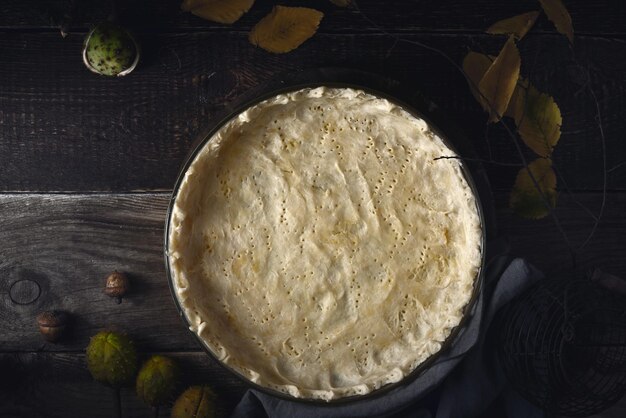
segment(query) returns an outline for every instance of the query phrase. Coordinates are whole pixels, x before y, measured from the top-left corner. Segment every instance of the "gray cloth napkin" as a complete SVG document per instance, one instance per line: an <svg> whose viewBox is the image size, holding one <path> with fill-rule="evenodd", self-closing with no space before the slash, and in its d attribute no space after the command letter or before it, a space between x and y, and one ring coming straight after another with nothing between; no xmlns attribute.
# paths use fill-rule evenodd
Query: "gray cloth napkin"
<svg viewBox="0 0 626 418"><path fill-rule="evenodd" d="M280 399L256 390L248 390L232 414L230 418L351 418L374 417L403 418L460 418L478 416L504 391L507 405L514 417L543 417L542 413L507 388L504 377L495 364L494 353L484 347L486 332L496 313L501 307L537 280L542 278L542 274L522 259L511 259L501 256L493 258L487 267L483 290L471 313L471 317L456 338L449 350L441 355L435 363L409 384L394 389L380 396L341 405L314 405ZM442 384L440 399L434 414L419 405L419 401L429 392Z"/></svg>

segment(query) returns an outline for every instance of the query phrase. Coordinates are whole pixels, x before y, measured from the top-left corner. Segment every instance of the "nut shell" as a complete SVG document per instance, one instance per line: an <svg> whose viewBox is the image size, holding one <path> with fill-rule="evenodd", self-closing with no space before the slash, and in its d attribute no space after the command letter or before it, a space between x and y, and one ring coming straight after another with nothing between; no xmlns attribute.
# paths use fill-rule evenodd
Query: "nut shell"
<svg viewBox="0 0 626 418"><path fill-rule="evenodd" d="M139 45L131 33L122 27L112 22L107 21L99 24L92 29L88 34L84 42L83 49L83 60L88 69L93 72L101 75L110 76L122 76L131 72L136 66L138 62L140 53L139 49Z"/></svg>
<svg viewBox="0 0 626 418"><path fill-rule="evenodd" d="M136 392L139 398L145 403L154 407L162 404L172 399L180 377L180 370L177 364L171 358L160 355L154 355L143 364L137 376L136 383Z"/></svg>
<svg viewBox="0 0 626 418"><path fill-rule="evenodd" d="M126 274L115 271L107 277L104 291L107 296L121 298L129 291L130 287L130 282Z"/></svg>
<svg viewBox="0 0 626 418"><path fill-rule="evenodd" d="M86 357L88 369L95 380L115 388L120 387L128 383L134 378L137 367L137 354L132 340L126 335L110 331L102 331L91 338L90 342L86 350Z"/></svg>
<svg viewBox="0 0 626 418"><path fill-rule="evenodd" d="M215 402L216 394L207 386L192 386L180 395L172 407L171 416L173 418L215 418Z"/></svg>
<svg viewBox="0 0 626 418"><path fill-rule="evenodd" d="M38 323L40 332L46 341L54 343L59 341L63 336L66 330L68 321L68 317L67 313L60 311L44 311L37 315L37 323Z"/></svg>

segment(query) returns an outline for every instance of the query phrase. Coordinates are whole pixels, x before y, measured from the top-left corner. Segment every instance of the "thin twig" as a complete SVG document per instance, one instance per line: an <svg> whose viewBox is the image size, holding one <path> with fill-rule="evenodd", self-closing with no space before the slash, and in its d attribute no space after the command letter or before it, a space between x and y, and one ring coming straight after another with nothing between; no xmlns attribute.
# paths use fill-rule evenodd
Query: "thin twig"
<svg viewBox="0 0 626 418"><path fill-rule="evenodd" d="M155 406L157 407L154 407L154 418L159 418L159 414L160 410L159 406Z"/></svg>
<svg viewBox="0 0 626 418"><path fill-rule="evenodd" d="M111 11L109 15L108 20L111 22L117 22L119 18L119 6L118 1L120 0L111 0Z"/></svg>
<svg viewBox="0 0 626 418"><path fill-rule="evenodd" d="M489 140L489 138L490 124L485 124L484 134L485 144L486 142L489 158L491 160L493 160L493 154L491 144Z"/></svg>
<svg viewBox="0 0 626 418"><path fill-rule="evenodd" d="M611 168L612 169L607 170L607 174L608 173L612 172L624 166L626 166L626 161L625 161L618 164Z"/></svg>
<svg viewBox="0 0 626 418"><path fill-rule="evenodd" d="M594 223L591 231L584 242L579 248L579 251L583 250L586 245L590 242L598 227L605 210L607 193L607 176L608 178L607 166L606 141L602 121L600 107L594 90L591 85L589 72L587 72L587 88L589 91L594 102L596 110L596 117L599 129L602 154L603 170L602 202L597 218ZM579 66L580 64L576 61Z"/></svg>
<svg viewBox="0 0 626 418"><path fill-rule="evenodd" d="M65 38L69 32L69 28L72 23L75 11L76 11L76 6L77 0L69 0L69 7L67 7L63 15L59 28L62 37Z"/></svg>
<svg viewBox="0 0 626 418"><path fill-rule="evenodd" d="M478 162L496 165L512 167L523 167L522 163L505 162L501 162L493 160L489 160L477 158L468 158L460 156L439 156L441 157L434 158L433 161L442 160L452 159L456 159L464 161L474 162Z"/></svg>
<svg viewBox="0 0 626 418"><path fill-rule="evenodd" d="M562 183L566 191L572 200L593 219L597 221L597 216L588 208L579 201L569 187L565 179L557 165L553 164L560 183Z"/></svg>
<svg viewBox="0 0 626 418"><path fill-rule="evenodd" d="M116 415L114 415L118 418L122 418L121 397L121 392L120 388L114 388L115 400L115 405Z"/></svg>

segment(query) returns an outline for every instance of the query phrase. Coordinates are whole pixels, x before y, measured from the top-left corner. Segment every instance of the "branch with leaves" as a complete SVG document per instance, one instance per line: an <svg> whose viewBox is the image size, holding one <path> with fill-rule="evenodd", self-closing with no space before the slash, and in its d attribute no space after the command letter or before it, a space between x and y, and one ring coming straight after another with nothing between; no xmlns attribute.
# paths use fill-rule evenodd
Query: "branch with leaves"
<svg viewBox="0 0 626 418"><path fill-rule="evenodd" d="M468 78L471 90L477 100L489 115L489 122L499 122L504 116L513 119L519 136L524 144L537 155L536 159L520 170L517 176L510 199L510 206L521 216L532 219L546 217L556 205L556 175L552 166L552 155L561 135L562 116L559 107L551 96L541 92L531 84L528 79L520 76L521 58L517 45L531 29L541 12L532 11L496 22L485 31L494 35L507 35L508 39L499 54L495 57L472 51L468 53L463 62L463 68ZM573 43L573 30L571 18L560 0L539 0L544 12L560 31Z"/></svg>

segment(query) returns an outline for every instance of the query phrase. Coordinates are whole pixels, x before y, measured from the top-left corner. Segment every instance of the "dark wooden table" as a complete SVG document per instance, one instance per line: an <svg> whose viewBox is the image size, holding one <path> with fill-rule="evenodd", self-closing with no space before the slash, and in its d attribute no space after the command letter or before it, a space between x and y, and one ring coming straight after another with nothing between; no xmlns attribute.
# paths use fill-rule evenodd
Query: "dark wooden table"
<svg viewBox="0 0 626 418"><path fill-rule="evenodd" d="M225 104L250 88L281 72L324 66L361 68L393 77L433 99L465 131L482 158L503 162L519 161L513 145L496 126L486 135L485 118L462 77L451 64L426 49L391 38L354 9L339 9L324 1L308 2L326 13L318 34L293 53L275 56L248 44L247 32L271 7L272 1L259 0L248 14L231 27L210 23L179 11L179 0L120 2L120 15L140 38L145 52L138 70L123 79L111 79L90 74L80 61L81 42L89 26L108 15L107 1L79 0L69 36L62 38L55 26L70 0L4 0L0 12L0 417L112 417L112 392L92 380L85 366L84 351L90 336L104 328L122 329L135 339L142 354L166 353L181 362L187 383L207 383L216 388L224 414L230 410L246 388L209 359L183 325L169 293L163 262L163 224L170 191L194 137ZM544 16L521 45L523 69L542 90L553 93L563 112L563 134L555 154L561 192L556 212L574 247L582 246L595 221L582 205L598 216L604 182L600 134L596 117L599 110L607 144L606 207L596 232L578 257L580 271L596 267L626 277L626 4L617 1L568 0L576 34L572 55L563 36L557 35ZM537 1L457 0L361 1L361 10L385 30L406 39L437 47L460 63L468 48L496 53L503 40L483 34L484 29L498 19L538 8ZM527 258L550 275L569 270L570 258L566 245L551 220L525 221L512 214L506 202L517 168L486 164L495 199L498 234L510 239L512 253ZM61 345L44 344L34 321L37 313L48 308L70 311L74 319L72 334ZM130 272L133 282L132 294L118 305L102 293L104 277L114 269ZM122 390L124 417L149 417L152 412L138 401L131 389ZM626 417L626 400L601 416ZM585 84L585 72L598 99L597 110Z"/></svg>

